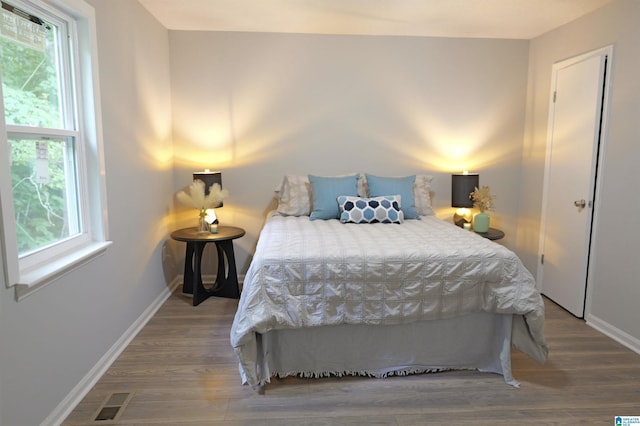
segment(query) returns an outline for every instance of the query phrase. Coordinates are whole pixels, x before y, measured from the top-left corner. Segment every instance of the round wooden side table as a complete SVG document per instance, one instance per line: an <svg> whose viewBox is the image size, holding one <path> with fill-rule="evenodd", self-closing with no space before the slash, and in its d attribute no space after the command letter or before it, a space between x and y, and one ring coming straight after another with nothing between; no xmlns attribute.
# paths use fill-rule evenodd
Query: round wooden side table
<svg viewBox="0 0 640 426"><path fill-rule="evenodd" d="M193 294L193 306L197 306L210 296L233 298L240 298L233 244L233 240L245 236L245 230L238 227L220 225L217 233L200 233L196 227L179 229L171 233L172 239L186 243L186 250L183 283L183 293ZM203 286L201 267L202 254L207 243L215 243L217 253L218 263L216 279L212 287L208 289Z"/></svg>
<svg viewBox="0 0 640 426"><path fill-rule="evenodd" d="M505 235L503 231L495 228L489 228L487 232L485 233L476 232L477 234L486 238L490 240L498 240L504 238Z"/></svg>

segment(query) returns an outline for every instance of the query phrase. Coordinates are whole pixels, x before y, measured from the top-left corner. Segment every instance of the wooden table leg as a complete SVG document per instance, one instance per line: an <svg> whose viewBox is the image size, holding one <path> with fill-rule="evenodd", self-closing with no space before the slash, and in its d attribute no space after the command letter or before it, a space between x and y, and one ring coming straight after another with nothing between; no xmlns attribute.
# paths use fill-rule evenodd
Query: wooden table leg
<svg viewBox="0 0 640 426"><path fill-rule="evenodd" d="M193 272L192 282L193 294L193 306L197 306L212 294L206 289L203 284L201 267L202 265L202 256L206 243L202 242L194 243Z"/></svg>
<svg viewBox="0 0 640 426"><path fill-rule="evenodd" d="M210 295L221 297L234 298L240 297L233 243L233 240L217 241L216 244L218 261L218 269L215 283L211 290L209 290Z"/></svg>
<svg viewBox="0 0 640 426"><path fill-rule="evenodd" d="M205 247L205 243L189 242L187 244L185 259L185 264L183 280L183 294L192 294L192 300L193 306L197 306L204 300L208 298L210 294L204 287L201 273L202 259L202 255Z"/></svg>
<svg viewBox="0 0 640 426"><path fill-rule="evenodd" d="M186 242L186 251L184 264L183 285L182 292L185 294L193 294L193 275L194 277L193 269L194 243Z"/></svg>

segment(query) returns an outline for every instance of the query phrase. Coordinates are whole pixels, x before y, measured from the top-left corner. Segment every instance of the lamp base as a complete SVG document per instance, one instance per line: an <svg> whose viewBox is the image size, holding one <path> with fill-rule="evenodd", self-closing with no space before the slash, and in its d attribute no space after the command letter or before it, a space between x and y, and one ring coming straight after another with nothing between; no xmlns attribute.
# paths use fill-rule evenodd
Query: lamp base
<svg viewBox="0 0 640 426"><path fill-rule="evenodd" d="M205 219L209 226L209 232L213 234L219 233L218 232L218 227L219 221L215 213L215 210L212 208L206 210L206 214Z"/></svg>
<svg viewBox="0 0 640 426"><path fill-rule="evenodd" d="M456 209L455 215L454 213L453 220L454 224L460 227L464 227L465 222L466 223L471 223L472 221L471 211L469 209L465 208L461 208L457 210Z"/></svg>

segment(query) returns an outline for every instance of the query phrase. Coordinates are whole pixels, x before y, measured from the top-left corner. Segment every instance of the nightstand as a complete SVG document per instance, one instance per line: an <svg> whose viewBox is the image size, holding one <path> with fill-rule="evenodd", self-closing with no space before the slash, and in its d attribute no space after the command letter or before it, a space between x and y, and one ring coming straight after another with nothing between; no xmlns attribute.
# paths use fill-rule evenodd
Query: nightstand
<svg viewBox="0 0 640 426"><path fill-rule="evenodd" d="M479 235L490 240L498 240L504 238L505 235L504 232L498 229L494 228L490 228L489 227L488 232L484 233L477 232L475 233Z"/></svg>
<svg viewBox="0 0 640 426"><path fill-rule="evenodd" d="M234 298L240 297L234 253L233 240L245 236L245 229L231 226L218 226L218 233L199 233L197 228L184 228L171 233L171 238L177 241L186 242L186 250L183 283L183 293L193 294L193 306L196 306L206 299L211 296ZM218 268L215 282L209 290L203 286L201 271L202 255L206 244L211 242L215 243L217 252Z"/></svg>

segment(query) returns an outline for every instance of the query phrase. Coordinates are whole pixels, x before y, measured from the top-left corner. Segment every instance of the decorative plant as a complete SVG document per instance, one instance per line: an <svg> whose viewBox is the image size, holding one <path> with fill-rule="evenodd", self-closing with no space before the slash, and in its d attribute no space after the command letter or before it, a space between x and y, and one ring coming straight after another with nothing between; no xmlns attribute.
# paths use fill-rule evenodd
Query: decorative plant
<svg viewBox="0 0 640 426"><path fill-rule="evenodd" d="M217 207L228 194L228 190L223 190L220 185L216 183L210 186L208 195L205 195L205 184L202 180L196 179L188 187L189 193L182 191L178 192L176 196L181 203L199 210L201 219L206 215L206 210Z"/></svg>
<svg viewBox="0 0 640 426"><path fill-rule="evenodd" d="M470 198L474 203L474 207L478 209L482 212L489 211L494 209L494 201L496 197L490 193L490 186L481 186L480 188L476 187L474 191L470 194Z"/></svg>

